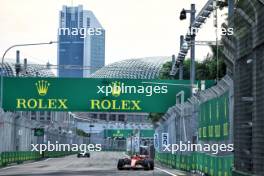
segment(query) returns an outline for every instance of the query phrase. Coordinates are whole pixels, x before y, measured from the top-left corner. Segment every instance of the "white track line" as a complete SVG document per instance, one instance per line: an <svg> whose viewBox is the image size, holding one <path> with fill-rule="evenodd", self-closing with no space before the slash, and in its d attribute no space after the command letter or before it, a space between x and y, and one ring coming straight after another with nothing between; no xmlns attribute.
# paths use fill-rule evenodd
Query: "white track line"
<svg viewBox="0 0 264 176"><path fill-rule="evenodd" d="M162 169L158 167L155 167L155 169L157 169L168 174L172 176L179 176L166 170Z"/></svg>
<svg viewBox="0 0 264 176"><path fill-rule="evenodd" d="M4 170L17 167L21 166L25 166L38 163L40 162L44 162L42 161L46 162L52 159L53 158L47 158L47 159L39 161L32 162L23 164L19 164L7 167L1 168L0 171L3 170Z"/></svg>

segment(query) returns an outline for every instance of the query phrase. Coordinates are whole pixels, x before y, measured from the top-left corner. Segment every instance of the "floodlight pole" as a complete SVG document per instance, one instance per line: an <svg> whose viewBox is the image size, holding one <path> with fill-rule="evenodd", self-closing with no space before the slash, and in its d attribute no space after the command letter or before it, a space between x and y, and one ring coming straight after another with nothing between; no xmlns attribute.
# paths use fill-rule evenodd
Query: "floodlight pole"
<svg viewBox="0 0 264 176"><path fill-rule="evenodd" d="M191 57L191 68L190 72L191 88L191 95L193 95L193 90L195 82L196 77L195 72L195 43L196 29L192 29L192 24L194 23L195 19L195 12L196 14L195 4L191 4L191 8L190 15L191 13L190 24L191 40L191 49L190 53Z"/></svg>
<svg viewBox="0 0 264 176"><path fill-rule="evenodd" d="M0 107L3 108L3 82L4 66L4 59L8 51L12 49L12 48L19 47L28 46L43 45L48 45L56 43L59 43L56 41L51 41L49 42L37 43L33 43L19 44L13 45L6 49L2 57L1 66L1 83L0 90L1 88L0 93L1 98L0 101Z"/></svg>
<svg viewBox="0 0 264 176"><path fill-rule="evenodd" d="M190 42L191 43L190 50L191 50L190 52L191 60L190 73L191 91L191 97L193 94L193 90L195 82L195 38L197 30L196 29L192 27L194 22L195 22L195 17L196 11L195 4L191 4L191 9L189 10L182 10L186 13L190 13L190 24L189 28ZM183 70L183 63L180 63L180 72ZM179 78L181 79L183 75L181 75L182 73L179 73ZM185 17L180 20L187 18Z"/></svg>
<svg viewBox="0 0 264 176"><path fill-rule="evenodd" d="M228 17L229 17L233 16L234 12L234 0L228 0Z"/></svg>
<svg viewBox="0 0 264 176"><path fill-rule="evenodd" d="M183 69L184 63L182 62L180 62L179 69L179 80L183 80ZM184 41L184 37L182 34L180 37L180 50L182 46Z"/></svg>

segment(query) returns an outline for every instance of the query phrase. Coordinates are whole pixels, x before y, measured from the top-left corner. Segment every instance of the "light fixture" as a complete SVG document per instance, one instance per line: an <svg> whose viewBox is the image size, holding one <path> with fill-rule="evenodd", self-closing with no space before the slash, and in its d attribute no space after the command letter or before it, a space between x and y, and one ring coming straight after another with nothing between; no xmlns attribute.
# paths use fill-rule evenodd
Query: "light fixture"
<svg viewBox="0 0 264 176"><path fill-rule="evenodd" d="M180 14L180 20L185 20L186 18L186 10L184 9L183 8Z"/></svg>
<svg viewBox="0 0 264 176"><path fill-rule="evenodd" d="M182 45L182 47L184 50L188 50L188 45L186 41L184 41Z"/></svg>

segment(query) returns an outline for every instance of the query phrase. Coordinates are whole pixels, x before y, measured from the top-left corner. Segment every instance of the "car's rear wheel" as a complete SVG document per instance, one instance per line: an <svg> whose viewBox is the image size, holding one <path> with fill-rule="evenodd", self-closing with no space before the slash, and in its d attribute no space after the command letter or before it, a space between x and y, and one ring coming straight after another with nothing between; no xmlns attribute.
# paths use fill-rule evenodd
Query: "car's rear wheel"
<svg viewBox="0 0 264 176"><path fill-rule="evenodd" d="M149 170L151 166L150 167L150 163L149 160L144 160L144 170Z"/></svg>
<svg viewBox="0 0 264 176"><path fill-rule="evenodd" d="M80 158L82 156L79 154L77 154L77 157Z"/></svg>
<svg viewBox="0 0 264 176"><path fill-rule="evenodd" d="M90 153L86 153L85 156L89 158L90 157Z"/></svg>
<svg viewBox="0 0 264 176"><path fill-rule="evenodd" d="M124 160L123 159L119 159L118 161L117 168L118 170L122 170L124 165L125 165Z"/></svg>

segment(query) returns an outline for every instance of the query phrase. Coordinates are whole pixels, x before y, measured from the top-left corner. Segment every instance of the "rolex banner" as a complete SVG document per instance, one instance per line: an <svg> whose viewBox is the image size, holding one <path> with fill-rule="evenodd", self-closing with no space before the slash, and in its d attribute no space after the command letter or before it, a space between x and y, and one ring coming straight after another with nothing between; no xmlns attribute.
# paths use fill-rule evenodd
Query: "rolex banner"
<svg viewBox="0 0 264 176"><path fill-rule="evenodd" d="M166 112L169 107L175 105L176 101L176 94L183 90L186 98L190 97L190 82L185 80L151 80L129 79L106 79L84 78L26 78L4 77L3 86L3 109L9 111L39 111L43 110L48 111L74 111L93 112L108 111L113 112L117 111L126 112ZM210 84L205 84L208 86L212 85L212 81L206 81Z"/></svg>

